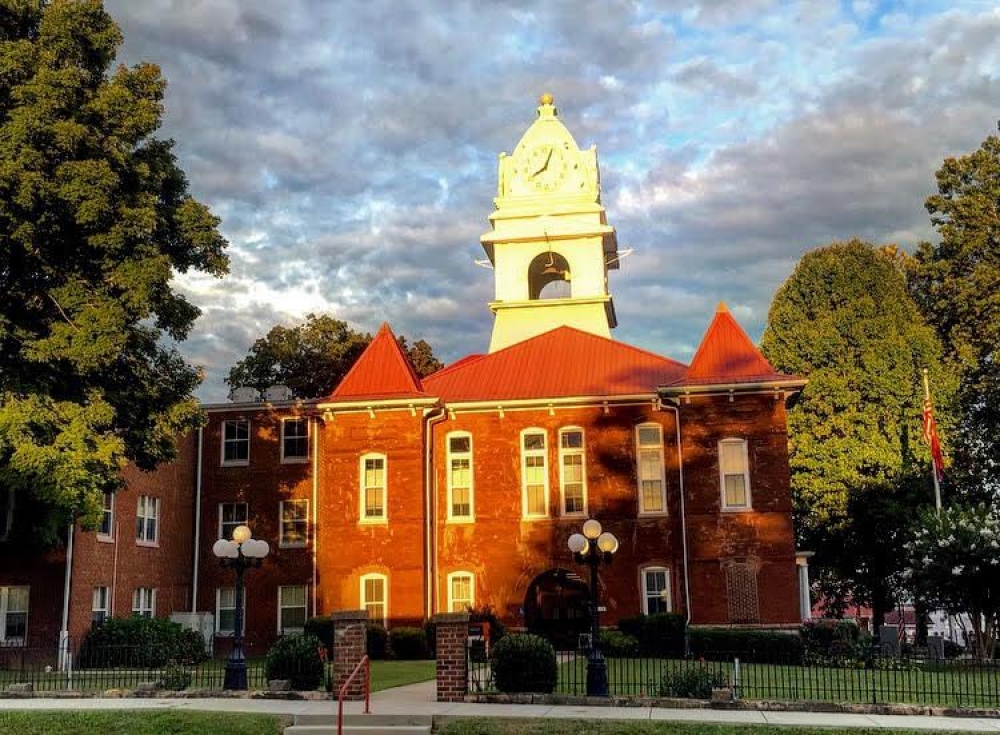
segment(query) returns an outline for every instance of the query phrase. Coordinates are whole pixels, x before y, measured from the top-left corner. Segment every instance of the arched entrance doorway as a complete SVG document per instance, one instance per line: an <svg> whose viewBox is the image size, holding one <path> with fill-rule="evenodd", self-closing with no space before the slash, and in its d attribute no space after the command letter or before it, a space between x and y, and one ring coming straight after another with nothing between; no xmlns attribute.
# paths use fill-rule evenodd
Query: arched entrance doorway
<svg viewBox="0 0 1000 735"><path fill-rule="evenodd" d="M547 637L558 650L574 650L578 644L579 634L589 631L589 588L579 575L563 569L550 569L540 574L532 581L527 590L524 605L525 622L529 631Z"/></svg>

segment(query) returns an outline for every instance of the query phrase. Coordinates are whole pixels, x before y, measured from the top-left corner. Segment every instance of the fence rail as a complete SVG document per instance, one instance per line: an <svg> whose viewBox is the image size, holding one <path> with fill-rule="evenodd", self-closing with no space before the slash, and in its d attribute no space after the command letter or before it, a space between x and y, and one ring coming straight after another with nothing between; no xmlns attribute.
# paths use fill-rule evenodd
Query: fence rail
<svg viewBox="0 0 1000 735"><path fill-rule="evenodd" d="M612 696L710 698L713 689L728 689L734 699L884 704L904 704L1000 708L1000 660L893 658L873 654L860 660L828 660L821 662L804 662L800 656L785 661L770 651L765 661L748 660L745 653L716 653L708 660L698 658L636 657L606 659L609 691ZM586 695L587 652L557 652L557 677L555 694ZM483 653L469 650L470 693L497 692L490 661Z"/></svg>
<svg viewBox="0 0 1000 735"><path fill-rule="evenodd" d="M168 689L223 689L228 648L217 651L215 656L200 662L172 661L146 646L114 645L74 652L71 648L62 655L58 647L35 648L31 647L0 647L0 692L9 691L19 685L30 684L33 691L76 691L99 692L117 689L130 690L153 683ZM261 647L245 644L247 655L247 680L249 689L266 689L268 685ZM325 664L325 680L320 687L325 689L333 674L332 661Z"/></svg>

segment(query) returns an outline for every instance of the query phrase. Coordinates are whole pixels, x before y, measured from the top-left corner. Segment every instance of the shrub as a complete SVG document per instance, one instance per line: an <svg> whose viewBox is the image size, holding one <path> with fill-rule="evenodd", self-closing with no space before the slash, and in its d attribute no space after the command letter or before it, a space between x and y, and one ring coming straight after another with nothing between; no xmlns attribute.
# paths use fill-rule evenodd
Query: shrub
<svg viewBox="0 0 1000 735"><path fill-rule="evenodd" d="M638 656L640 651L640 643L635 637L624 633L618 630L602 630L599 635L600 645L603 654L608 658L628 658Z"/></svg>
<svg viewBox="0 0 1000 735"><path fill-rule="evenodd" d="M389 645L394 658L405 660L419 660L428 658L427 636L423 629L414 627L401 627L392 629L389 634Z"/></svg>
<svg viewBox="0 0 1000 735"><path fill-rule="evenodd" d="M734 656L749 662L798 665L802 662L803 654L802 640L798 634L773 631L730 629L694 628L689 631L690 651L692 655L702 657L707 660L731 660Z"/></svg>
<svg viewBox="0 0 1000 735"><path fill-rule="evenodd" d="M429 658L436 658L436 626L432 619L425 621L424 626L423 626L427 642Z"/></svg>
<svg viewBox="0 0 1000 735"><path fill-rule="evenodd" d="M686 621L683 615L672 613L660 613L644 617L640 641L643 651L660 656L682 656L685 652Z"/></svg>
<svg viewBox="0 0 1000 735"><path fill-rule="evenodd" d="M192 673L179 663L175 662L170 662L164 669L160 681L163 688L167 690L176 691L184 690L190 686L193 678Z"/></svg>
<svg viewBox="0 0 1000 735"><path fill-rule="evenodd" d="M555 688L558 670L555 650L549 642L540 636L532 634L508 634L493 645L490 657L494 680L498 690L502 692L522 692L551 693Z"/></svg>
<svg viewBox="0 0 1000 735"><path fill-rule="evenodd" d="M800 629L804 653L807 659L811 661L836 660L858 657L861 640L861 632L856 623L850 621L822 620L804 623Z"/></svg>
<svg viewBox="0 0 1000 735"><path fill-rule="evenodd" d="M204 639L199 632L184 629L181 625L162 618L129 617L125 618L109 618L89 631L84 639L77 661L80 668L108 668L115 667L158 668L164 666L170 661L179 661L185 663L197 663L207 658Z"/></svg>
<svg viewBox="0 0 1000 735"><path fill-rule="evenodd" d="M724 687L727 683L725 675L721 671L703 663L693 662L687 662L679 667L666 670L663 674L660 683L659 696L664 697L707 699L711 698L712 689Z"/></svg>
<svg viewBox="0 0 1000 735"><path fill-rule="evenodd" d="M325 649L328 660L332 660L334 644L334 625L331 616L317 616L309 618L305 622L303 632L307 635L312 635L319 639Z"/></svg>
<svg viewBox="0 0 1000 735"><path fill-rule="evenodd" d="M303 634L295 634L282 637L268 650L265 666L266 680L278 679L291 681L292 688L297 691L311 691L316 689L322 681L324 673L324 666L320 656L320 649L324 646L316 636Z"/></svg>
<svg viewBox="0 0 1000 735"><path fill-rule="evenodd" d="M388 635L386 630L382 625L375 623L368 623L367 628L367 637L366 652L370 659L375 660L381 660L387 658L388 646Z"/></svg>

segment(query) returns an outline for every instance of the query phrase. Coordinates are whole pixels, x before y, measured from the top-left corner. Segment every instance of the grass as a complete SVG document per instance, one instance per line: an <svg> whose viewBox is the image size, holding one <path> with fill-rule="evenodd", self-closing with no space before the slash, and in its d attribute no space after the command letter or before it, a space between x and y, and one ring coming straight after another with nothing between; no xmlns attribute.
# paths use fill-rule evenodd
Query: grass
<svg viewBox="0 0 1000 735"><path fill-rule="evenodd" d="M667 735L772 735L831 735L831 728L803 728L783 726L748 725L684 724L670 722L595 720L559 720L551 718L530 720L496 720L480 718L448 722L437 731L439 735ZM852 729L847 731L852 735L885 735L885 729ZM894 735L926 735L926 731L906 730L893 730Z"/></svg>
<svg viewBox="0 0 1000 735"><path fill-rule="evenodd" d="M966 670L957 665L941 670L926 669L892 670L743 663L740 668L740 697L749 700L803 700L860 703L987 707L1000 707L1000 667ZM608 659L608 674L612 695L657 695L663 671L689 669L698 662L663 659ZM586 678L586 661L582 657L560 664L558 691L562 693L584 693ZM734 668L731 662L703 662L700 666L722 672L729 684L734 684Z"/></svg>
<svg viewBox="0 0 1000 735"><path fill-rule="evenodd" d="M116 732L131 735L280 735L290 721L283 718L266 715L227 713L122 710L118 711L0 711L0 733L16 733L20 735L96 735L100 733Z"/></svg>
<svg viewBox="0 0 1000 735"><path fill-rule="evenodd" d="M371 691L380 691L395 687L434 679L436 674L436 662L432 660L406 661L381 661L377 660L371 662Z"/></svg>

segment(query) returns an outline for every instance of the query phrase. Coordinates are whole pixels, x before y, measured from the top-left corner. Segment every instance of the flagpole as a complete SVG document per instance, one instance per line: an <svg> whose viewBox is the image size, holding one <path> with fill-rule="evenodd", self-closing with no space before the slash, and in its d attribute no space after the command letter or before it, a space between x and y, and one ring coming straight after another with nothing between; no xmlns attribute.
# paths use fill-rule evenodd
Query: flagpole
<svg viewBox="0 0 1000 735"><path fill-rule="evenodd" d="M934 484L936 511L939 515L942 508L940 485L937 469L932 456L931 468ZM928 369L924 367L923 372L923 382L925 393L925 399L928 405L931 406L931 402L929 386Z"/></svg>

